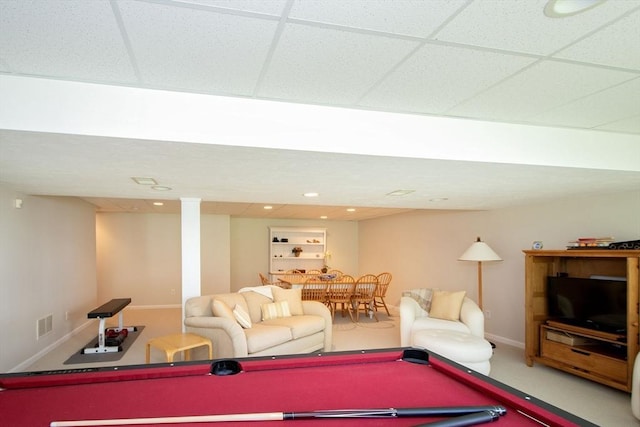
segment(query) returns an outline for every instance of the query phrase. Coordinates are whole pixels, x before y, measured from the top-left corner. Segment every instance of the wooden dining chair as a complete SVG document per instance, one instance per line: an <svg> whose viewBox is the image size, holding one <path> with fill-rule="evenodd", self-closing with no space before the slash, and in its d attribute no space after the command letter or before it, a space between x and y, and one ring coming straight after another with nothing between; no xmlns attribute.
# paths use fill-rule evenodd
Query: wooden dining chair
<svg viewBox="0 0 640 427"><path fill-rule="evenodd" d="M390 283L392 279L392 274L388 272L384 272L377 275L378 284L376 290L374 297L374 309L376 310L381 307L384 307L388 316L390 316L390 313L386 304L385 299L386 294Z"/></svg>
<svg viewBox="0 0 640 427"><path fill-rule="evenodd" d="M295 283L295 285L303 285L305 281L305 275L301 273L297 270L288 270L286 273L278 277L279 282L275 285L289 289L291 289Z"/></svg>
<svg viewBox="0 0 640 427"><path fill-rule="evenodd" d="M377 279L376 275L370 274L365 274L356 281L352 297L352 305L356 315L356 322L359 322L359 315L361 308L365 314L371 315L378 321L377 315L374 306L374 298L377 286Z"/></svg>
<svg viewBox="0 0 640 427"><path fill-rule="evenodd" d="M353 310L351 304L351 298L353 294L353 290L355 285L355 280L352 276L344 275L338 280L333 280L328 283L327 294L327 301L332 314L332 318L335 318L335 313L337 310L340 304L343 318L347 311L352 321L354 321Z"/></svg>
<svg viewBox="0 0 640 427"><path fill-rule="evenodd" d="M272 285L275 283L273 283L267 279L268 278L261 273L258 273L259 275L260 280L262 285Z"/></svg>
<svg viewBox="0 0 640 427"><path fill-rule="evenodd" d="M327 304L327 292L328 282L323 281L318 278L313 277L306 280L306 281L303 285L301 292L301 298L302 300L323 302L322 303Z"/></svg>

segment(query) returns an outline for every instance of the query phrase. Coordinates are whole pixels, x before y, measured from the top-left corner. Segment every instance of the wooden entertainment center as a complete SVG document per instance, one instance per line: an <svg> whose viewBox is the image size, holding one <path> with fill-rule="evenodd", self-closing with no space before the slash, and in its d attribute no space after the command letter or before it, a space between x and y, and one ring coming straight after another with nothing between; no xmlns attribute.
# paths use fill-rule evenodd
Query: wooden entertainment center
<svg viewBox="0 0 640 427"><path fill-rule="evenodd" d="M525 351L526 365L531 366L536 362L568 372L627 392L631 392L634 361L639 350L639 272L640 250L577 249L575 250L525 250ZM565 274L571 277L588 278L592 276L606 276L627 277L627 304L626 335L604 332L556 322L549 318L547 304L547 277Z"/></svg>

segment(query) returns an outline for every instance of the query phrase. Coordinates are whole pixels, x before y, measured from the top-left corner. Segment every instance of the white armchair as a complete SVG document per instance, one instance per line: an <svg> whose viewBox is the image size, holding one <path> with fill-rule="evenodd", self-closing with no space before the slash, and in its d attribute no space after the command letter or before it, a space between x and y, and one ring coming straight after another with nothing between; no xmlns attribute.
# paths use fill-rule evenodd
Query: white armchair
<svg viewBox="0 0 640 427"><path fill-rule="evenodd" d="M467 297L464 298L461 308L459 321L446 320L429 317L429 313L422 308L415 299L405 296L401 298L400 307L400 322L401 346L412 346L412 335L418 331L428 329L449 330L461 332L473 335L478 337L484 339L484 316L482 311L475 302Z"/></svg>

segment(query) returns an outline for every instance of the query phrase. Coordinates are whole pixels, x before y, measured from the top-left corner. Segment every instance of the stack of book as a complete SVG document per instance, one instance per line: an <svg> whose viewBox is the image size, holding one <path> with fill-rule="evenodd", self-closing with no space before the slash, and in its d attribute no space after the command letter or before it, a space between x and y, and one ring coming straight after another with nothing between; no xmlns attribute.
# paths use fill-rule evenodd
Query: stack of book
<svg viewBox="0 0 640 427"><path fill-rule="evenodd" d="M594 238L590 237L586 238L578 238L577 240L569 242L567 246L568 249L576 249L599 248L606 248L614 241L613 237L604 237Z"/></svg>

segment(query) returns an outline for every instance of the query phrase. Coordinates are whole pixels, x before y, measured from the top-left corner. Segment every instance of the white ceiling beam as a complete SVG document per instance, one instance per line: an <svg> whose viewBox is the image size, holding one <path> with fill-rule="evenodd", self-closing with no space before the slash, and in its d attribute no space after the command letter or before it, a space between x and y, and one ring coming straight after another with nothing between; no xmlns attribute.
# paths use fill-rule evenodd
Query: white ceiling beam
<svg viewBox="0 0 640 427"><path fill-rule="evenodd" d="M368 155L587 168L632 171L640 171L640 135L490 122L461 119L360 110L146 89L4 75L0 77L0 127L4 129L154 140Z"/></svg>

